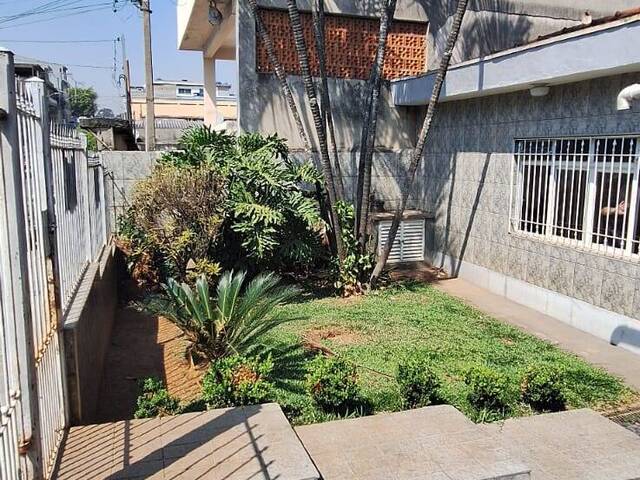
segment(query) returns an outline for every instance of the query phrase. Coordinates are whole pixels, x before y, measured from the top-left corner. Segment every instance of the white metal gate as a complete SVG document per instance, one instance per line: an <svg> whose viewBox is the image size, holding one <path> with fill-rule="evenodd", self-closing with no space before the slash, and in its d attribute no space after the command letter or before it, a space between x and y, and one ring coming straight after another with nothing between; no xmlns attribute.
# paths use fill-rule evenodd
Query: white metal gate
<svg viewBox="0 0 640 480"><path fill-rule="evenodd" d="M56 309L53 270L48 244L48 226L47 159L44 142L48 134L48 124L45 120L43 82L18 82L16 88L20 153L20 162L22 173L23 205L27 240L27 251L34 362L39 424L39 436L43 473L46 479L51 474L66 424L63 365L61 351L61 333Z"/></svg>

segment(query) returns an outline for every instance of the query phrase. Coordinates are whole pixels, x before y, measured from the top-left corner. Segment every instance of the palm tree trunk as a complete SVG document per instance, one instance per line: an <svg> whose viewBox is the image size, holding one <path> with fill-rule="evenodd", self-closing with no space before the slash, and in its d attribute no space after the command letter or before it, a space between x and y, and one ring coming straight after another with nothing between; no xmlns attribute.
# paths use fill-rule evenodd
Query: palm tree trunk
<svg viewBox="0 0 640 480"><path fill-rule="evenodd" d="M325 39L325 17L324 0L314 0L312 13L315 35L315 42L319 65L319 71L321 79L321 109L323 121L327 128L334 158L336 185L336 193L338 198L344 199L344 185L341 167L339 159L334 127L331 103L328 86L326 70Z"/></svg>
<svg viewBox="0 0 640 480"><path fill-rule="evenodd" d="M367 228L370 204L371 180L372 163L380 101L380 94L386 50L389 29L395 14L397 0L390 0L383 10L380 23L380 28L377 55L373 70L373 81L368 108L368 113L363 128L360 157L360 163L363 171L358 173L363 179L359 183L361 190L356 200L358 204L357 213L357 237L362 247L364 247Z"/></svg>
<svg viewBox="0 0 640 480"><path fill-rule="evenodd" d="M416 146L413 151L411 160L403 187L401 200L396 209L385 247L375 266L370 279L370 284L373 286L386 265L392 247L403 215L418 166L423 156L426 143L438 103L443 83L447 73L453 51L459 35L461 26L468 4L468 0L459 0L451 30L448 36L446 46L436 77L428 108Z"/></svg>
<svg viewBox="0 0 640 480"><path fill-rule="evenodd" d="M334 177L330 158L328 150L326 130L322 120L308 58L308 54L298 8L295 0L287 0L288 11L293 32L294 41L299 61L304 86L314 122L320 149L322 169L329 201L329 206L335 237L336 249L340 261L344 260L344 252L341 229L336 209L337 196Z"/></svg>
<svg viewBox="0 0 640 480"><path fill-rule="evenodd" d="M268 33L260 16L259 9L256 0L248 0L249 5L256 23L257 30L262 42L266 49L269 60L273 67L277 78L280 84L281 89L285 97L306 151L311 152L311 146L290 88L287 82L286 74L282 66L277 57L273 43Z"/></svg>

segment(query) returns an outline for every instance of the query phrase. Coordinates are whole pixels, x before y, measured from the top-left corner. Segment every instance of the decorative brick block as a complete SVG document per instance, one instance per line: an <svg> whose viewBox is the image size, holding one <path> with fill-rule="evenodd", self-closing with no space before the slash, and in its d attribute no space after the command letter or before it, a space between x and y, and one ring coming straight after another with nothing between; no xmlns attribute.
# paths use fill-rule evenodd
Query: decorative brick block
<svg viewBox="0 0 640 480"><path fill-rule="evenodd" d="M325 44L327 76L332 77L350 79L368 79L376 54L379 29L379 20L335 15L326 15ZM418 75L426 71L426 43L427 23L394 21L389 34L383 74L386 79L390 79ZM288 13L286 11L271 9L260 9L260 15L274 45L278 59L286 73L294 75L301 75ZM311 13L300 13L313 76L319 76L318 62ZM269 61L266 49L257 34L256 38L257 58L257 71L261 73L271 73L275 70Z"/></svg>

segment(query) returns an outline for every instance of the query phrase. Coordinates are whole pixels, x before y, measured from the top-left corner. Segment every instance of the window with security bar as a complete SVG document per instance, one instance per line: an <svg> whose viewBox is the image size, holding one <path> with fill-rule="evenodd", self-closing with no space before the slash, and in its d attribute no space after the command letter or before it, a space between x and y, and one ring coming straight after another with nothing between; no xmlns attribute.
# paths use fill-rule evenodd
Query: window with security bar
<svg viewBox="0 0 640 480"><path fill-rule="evenodd" d="M640 177L640 144L638 136L618 136L614 137L594 137L519 139L515 141L510 221L511 231L574 247L594 250L611 255L639 259L640 233L640 210L638 192Z"/></svg>

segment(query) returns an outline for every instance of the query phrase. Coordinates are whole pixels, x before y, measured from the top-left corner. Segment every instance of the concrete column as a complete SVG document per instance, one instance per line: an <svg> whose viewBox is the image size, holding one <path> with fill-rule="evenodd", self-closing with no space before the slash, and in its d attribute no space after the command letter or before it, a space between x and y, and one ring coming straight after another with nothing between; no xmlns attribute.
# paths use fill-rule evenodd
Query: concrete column
<svg viewBox="0 0 640 480"><path fill-rule="evenodd" d="M204 122L206 125L213 126L218 123L217 119L216 96L217 91L216 82L215 61L215 57L207 57L203 55L204 85Z"/></svg>

